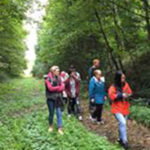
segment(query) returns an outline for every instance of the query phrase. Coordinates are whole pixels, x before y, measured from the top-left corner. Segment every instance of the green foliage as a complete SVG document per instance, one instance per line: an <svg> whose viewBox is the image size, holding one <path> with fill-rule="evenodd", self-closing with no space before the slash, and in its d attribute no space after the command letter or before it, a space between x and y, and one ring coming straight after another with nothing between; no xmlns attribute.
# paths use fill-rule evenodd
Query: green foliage
<svg viewBox="0 0 150 150"><path fill-rule="evenodd" d="M57 0L55 1L52 0L47 7L47 13L41 26L41 30L39 32L39 36L37 52L38 55L37 60L37 67L41 62L42 66L44 64L46 68L54 64L60 65L59 66L66 71L70 64L74 64L80 72L82 70L81 74L85 76L87 74L87 70L92 61L92 59L96 57L100 57L101 55L105 56L104 52L102 49L103 46L99 39L98 28L97 24L95 24L95 18L93 15L94 11L93 10L93 2L71 1ZM91 20L91 22L88 21ZM79 14L80 11L80 16Z"/></svg>
<svg viewBox="0 0 150 150"><path fill-rule="evenodd" d="M2 118L2 116L8 114L6 113L10 113L13 111L21 112L21 110L19 109L26 108L36 105L34 104L40 104L44 103L44 98L43 82L37 81L39 80L33 79L32 80L29 78L24 79L20 78L22 79L14 79L10 81L7 81L7 83L0 83L0 90L1 88L0 95L0 112L2 115L0 118ZM32 101L30 100L33 99ZM43 91L41 91L42 89Z"/></svg>
<svg viewBox="0 0 150 150"><path fill-rule="evenodd" d="M2 0L4 1L0 1L0 72L5 75L9 74L10 75L20 75L20 74L26 66L25 57L25 45L24 41L26 34L25 30L23 28L23 19L25 19L25 15L24 14L27 9L28 0ZM0 78L2 81L3 77L2 79L0 75Z"/></svg>
<svg viewBox="0 0 150 150"><path fill-rule="evenodd" d="M125 1L109 0L105 1L101 0L97 1L93 0L88 0L84 1L80 0L76 1L55 0L51 0L48 5L46 11L46 15L43 22L40 27L39 34L37 50L37 55L38 55L36 63L35 68L40 66L39 64L46 67L42 69L45 74L45 69L54 64L59 65L63 70L67 70L67 69L70 64L74 64L84 77L87 75L87 69L91 64L93 58L101 58L101 67L104 68L105 72L114 71L114 69L118 69L129 70L125 66L131 63L131 68L139 69L134 65L137 58L145 53L149 52L150 47L147 37L148 32L145 27L147 26L144 14L146 10L143 9L143 3L136 0L132 1L133 2ZM36 76L37 69L34 69L34 73Z"/></svg>
<svg viewBox="0 0 150 150"><path fill-rule="evenodd" d="M142 1L133 0L132 2L127 1L107 0L106 1L100 0L99 1L91 0L82 1L82 0L75 1L55 0L51 0L46 9L46 15L40 27L39 34L38 33L37 57L33 72L35 76L41 76L49 70L48 68L53 65L59 65L61 69L67 71L69 66L73 64L81 74L84 79L87 75L88 69L92 64L92 60L95 58L100 58L101 62L101 68L106 78L108 84L109 86L113 79L113 72L120 68L127 73L127 78L131 84L132 89L137 96L149 97L148 91L150 87L149 80L149 69L150 40L148 37L149 32L146 27L148 24L145 17L147 9ZM150 18L149 10L146 17Z"/></svg>
<svg viewBox="0 0 150 150"><path fill-rule="evenodd" d="M137 106L135 105L131 106L130 112L131 110L130 117L134 119L138 122L143 124L148 127L150 127L150 108L149 108L145 106Z"/></svg>
<svg viewBox="0 0 150 150"><path fill-rule="evenodd" d="M66 117L66 113L63 114L63 121L65 134L62 136L58 135L56 128L52 134L47 132L48 128L48 112L47 107L45 103L44 90L44 86L43 81L29 78L27 79L16 79L4 84L0 84L0 88L4 90L0 93L1 96L0 101L0 107L1 112L0 121L0 138L1 136L0 145L0 149L5 150L23 150L21 149L28 150L76 150L80 149L95 150L122 150L119 146L115 144L111 144L106 138L107 137L102 137L88 131L78 120L73 117L69 119ZM55 124L56 127L56 121Z"/></svg>

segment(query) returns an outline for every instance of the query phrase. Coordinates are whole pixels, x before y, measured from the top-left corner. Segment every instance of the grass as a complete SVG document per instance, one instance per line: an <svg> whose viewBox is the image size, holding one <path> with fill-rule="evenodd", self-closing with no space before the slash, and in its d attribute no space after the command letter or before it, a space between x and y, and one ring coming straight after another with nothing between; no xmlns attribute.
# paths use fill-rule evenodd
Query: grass
<svg viewBox="0 0 150 150"><path fill-rule="evenodd" d="M67 118L65 113L63 113L63 121L65 134L63 136L59 136L57 132L56 127L54 132L50 134L47 132L48 128L48 112L47 107L45 102L44 91L44 86L43 81L30 78L24 79L16 79L4 84L0 84L0 117L0 138L1 136L0 145L0 150L121 150L121 148L117 145L109 142L106 137L102 137L95 134L87 130L83 125L83 124L78 121L73 117L69 119ZM56 117L55 119L55 127L56 125Z"/></svg>

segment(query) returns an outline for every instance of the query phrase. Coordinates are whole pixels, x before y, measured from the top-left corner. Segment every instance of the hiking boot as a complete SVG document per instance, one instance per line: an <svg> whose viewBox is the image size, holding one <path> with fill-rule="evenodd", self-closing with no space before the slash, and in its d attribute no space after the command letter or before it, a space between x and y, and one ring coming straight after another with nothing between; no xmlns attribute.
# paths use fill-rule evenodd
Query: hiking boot
<svg viewBox="0 0 150 150"><path fill-rule="evenodd" d="M64 133L61 127L60 129L59 127L58 132L60 135L64 135Z"/></svg>
<svg viewBox="0 0 150 150"><path fill-rule="evenodd" d="M118 139L117 141L121 146L123 143L121 139Z"/></svg>
<svg viewBox="0 0 150 150"><path fill-rule="evenodd" d="M130 148L128 142L124 143L122 143L123 148L126 150L128 150Z"/></svg>
<svg viewBox="0 0 150 150"><path fill-rule="evenodd" d="M48 132L53 132L53 127L51 125L48 130Z"/></svg>

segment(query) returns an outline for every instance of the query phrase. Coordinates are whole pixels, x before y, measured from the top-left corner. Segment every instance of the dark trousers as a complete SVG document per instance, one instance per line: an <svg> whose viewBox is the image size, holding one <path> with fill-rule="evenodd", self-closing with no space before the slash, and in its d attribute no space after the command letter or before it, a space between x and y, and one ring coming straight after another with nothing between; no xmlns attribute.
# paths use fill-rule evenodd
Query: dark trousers
<svg viewBox="0 0 150 150"><path fill-rule="evenodd" d="M69 98L68 102L69 100L68 105L68 114L73 114L77 115L77 116L81 114L81 110L79 100L79 98Z"/></svg>
<svg viewBox="0 0 150 150"><path fill-rule="evenodd" d="M92 118L97 119L97 121L101 121L102 113L103 108L103 104L95 104L95 109L92 114Z"/></svg>
<svg viewBox="0 0 150 150"><path fill-rule="evenodd" d="M67 97L63 97L64 104L67 104L68 100L68 98Z"/></svg>
<svg viewBox="0 0 150 150"><path fill-rule="evenodd" d="M93 113L95 111L96 105L96 104L90 101L89 102L89 110L91 117Z"/></svg>

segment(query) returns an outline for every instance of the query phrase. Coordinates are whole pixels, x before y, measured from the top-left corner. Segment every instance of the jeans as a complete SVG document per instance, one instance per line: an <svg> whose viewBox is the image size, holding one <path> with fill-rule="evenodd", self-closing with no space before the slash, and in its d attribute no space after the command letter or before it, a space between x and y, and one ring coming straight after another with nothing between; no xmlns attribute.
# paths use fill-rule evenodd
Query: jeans
<svg viewBox="0 0 150 150"><path fill-rule="evenodd" d="M102 113L103 108L103 104L95 104L95 109L93 113L92 114L92 118L97 119L97 121L101 121Z"/></svg>
<svg viewBox="0 0 150 150"><path fill-rule="evenodd" d="M56 108L57 122L58 128L61 128L62 126L62 112L60 107L55 107L55 101L53 100L48 99L47 102L48 107L49 111L49 125L53 125L54 112Z"/></svg>
<svg viewBox="0 0 150 150"><path fill-rule="evenodd" d="M126 127L127 120L127 116L122 115L121 113L117 113L116 115L115 113L115 118L117 119L119 123L118 122L119 130L119 139L122 140L123 143L126 143L127 141L127 125Z"/></svg>

